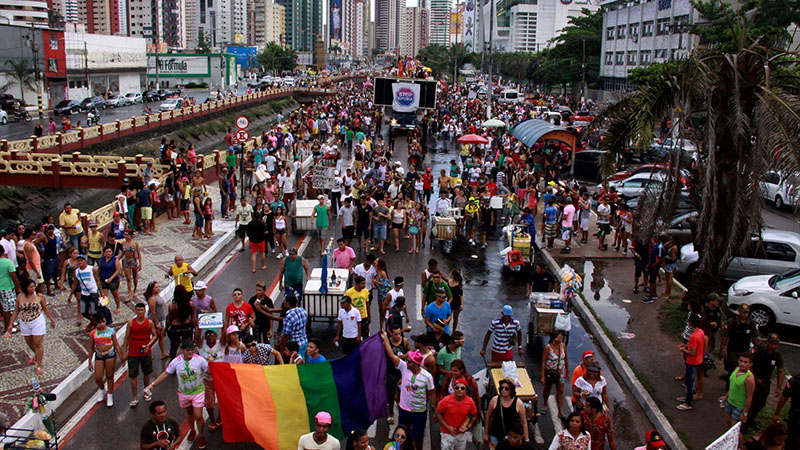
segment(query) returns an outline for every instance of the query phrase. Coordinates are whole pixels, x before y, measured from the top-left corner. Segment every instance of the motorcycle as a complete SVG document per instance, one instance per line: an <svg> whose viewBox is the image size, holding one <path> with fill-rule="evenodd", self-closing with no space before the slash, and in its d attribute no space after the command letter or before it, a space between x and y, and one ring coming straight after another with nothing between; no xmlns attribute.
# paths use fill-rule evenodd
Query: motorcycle
<svg viewBox="0 0 800 450"><path fill-rule="evenodd" d="M9 115L9 121L19 122L23 121L30 122L32 118L28 111L24 109L16 111Z"/></svg>
<svg viewBox="0 0 800 450"><path fill-rule="evenodd" d="M100 116L99 112L95 113L94 113L90 111L87 115L87 126L91 126L96 125L100 123Z"/></svg>

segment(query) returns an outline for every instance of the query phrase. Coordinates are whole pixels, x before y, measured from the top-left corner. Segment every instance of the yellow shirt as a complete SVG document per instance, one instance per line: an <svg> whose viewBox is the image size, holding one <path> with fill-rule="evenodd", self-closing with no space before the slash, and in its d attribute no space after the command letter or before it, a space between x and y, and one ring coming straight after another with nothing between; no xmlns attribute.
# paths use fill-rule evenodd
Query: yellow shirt
<svg viewBox="0 0 800 450"><path fill-rule="evenodd" d="M68 236L77 235L83 232L82 226L80 224L80 210L73 208L70 214L63 212L59 215L59 224L61 227L66 229ZM70 228L76 225L78 225L74 228Z"/></svg>
<svg viewBox="0 0 800 450"><path fill-rule="evenodd" d="M345 292L345 296L351 299L353 307L357 309L361 315L362 319L365 319L369 317L369 312L367 306L368 299L369 295L369 291L365 289L358 291L354 288L350 288Z"/></svg>
<svg viewBox="0 0 800 450"><path fill-rule="evenodd" d="M90 229L88 237L88 256L92 258L99 259L102 255L102 234L96 231L92 232Z"/></svg>
<svg viewBox="0 0 800 450"><path fill-rule="evenodd" d="M176 286L179 284L183 285L185 289L189 292L193 291L193 285L190 276L187 274L189 265L185 262L180 268L174 264L172 266L172 273L175 279Z"/></svg>

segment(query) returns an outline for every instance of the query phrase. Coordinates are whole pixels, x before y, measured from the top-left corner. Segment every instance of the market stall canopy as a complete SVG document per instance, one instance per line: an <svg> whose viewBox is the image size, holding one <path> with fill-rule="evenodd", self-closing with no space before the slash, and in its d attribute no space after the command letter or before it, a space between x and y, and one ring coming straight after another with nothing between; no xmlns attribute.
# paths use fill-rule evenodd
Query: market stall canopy
<svg viewBox="0 0 800 450"><path fill-rule="evenodd" d="M529 119L515 125L511 134L528 147L532 146L541 139L551 139L563 142L574 148L576 143L576 139L574 134L562 127L554 125L548 121L539 119Z"/></svg>
<svg viewBox="0 0 800 450"><path fill-rule="evenodd" d="M494 118L481 123L481 127L490 128L496 128L505 127L506 123L501 120Z"/></svg>
<svg viewBox="0 0 800 450"><path fill-rule="evenodd" d="M461 144L488 144L488 140L481 136L474 134L467 134L457 139L457 142Z"/></svg>

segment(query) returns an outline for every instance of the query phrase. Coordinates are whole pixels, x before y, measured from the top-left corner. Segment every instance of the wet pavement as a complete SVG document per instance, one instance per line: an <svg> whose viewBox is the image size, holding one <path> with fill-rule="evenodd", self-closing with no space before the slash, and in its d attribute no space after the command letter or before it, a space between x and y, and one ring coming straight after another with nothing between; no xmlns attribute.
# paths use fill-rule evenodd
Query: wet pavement
<svg viewBox="0 0 800 450"><path fill-rule="evenodd" d="M412 317L412 335L423 331L424 325L414 312L420 309L421 300L415 293L420 287L420 275L430 258L439 259L439 268L447 273L454 268L460 269L464 277L465 309L461 315L459 327L467 336L462 352L467 368L472 374L485 367L479 352L484 333L490 321L499 314L503 304L513 305L516 317L525 329L529 313L524 274L503 273L498 253L507 245L498 237L490 237L487 249L471 248L466 242L460 241L449 255L443 254L437 245L432 251L429 239L420 254L407 255L408 240L401 240L401 252L397 253L387 244L385 257L390 277L403 276L406 280L405 291ZM75 396L84 400L74 402L58 411L59 422L64 423L73 415L82 419L73 421L63 449L107 449L109 436L117 436L122 448L135 448L140 426L148 419L147 404L141 403L135 410L128 407L131 396L128 379L123 379L115 396L116 405L113 409L97 406L91 397L95 392L89 385ZM269 287L276 279L279 262L271 253L266 270L251 274L248 253L239 253L230 245L199 278L209 281L208 294L215 298L218 310L223 310L229 301L233 287L243 287L247 299L254 293L256 281L263 280ZM619 448L626 449L641 445L643 435L650 427L643 413L624 386L620 386L603 355L597 355L609 383L608 393L612 401L611 417L615 424ZM596 350L592 337L586 334L575 316L568 346L569 369L574 368L585 349ZM166 400L170 414L180 422L184 417L177 404L174 378L155 388L154 398ZM341 356L331 342L336 327L325 322L313 324L312 333L323 340L322 353L329 358ZM537 392L541 392L540 371L541 354L526 352L524 360ZM207 436L209 448L257 449L254 444L224 444L220 432ZM372 432L372 445L381 448L388 438L389 426L381 419ZM547 446L554 435L553 414L541 418L538 426ZM312 238L303 252L312 268L320 265L318 241ZM456 153L451 150L450 154L438 153L429 154L427 161L432 161L435 170L448 164ZM406 143L401 137L396 144L396 159L405 163ZM439 448L438 433L432 433L429 446L435 450ZM157 359L154 364L154 376L164 370L164 363ZM292 235L289 245L295 245L299 242ZM377 331L377 323L372 323L371 332ZM377 306L373 305L371 313L377 315ZM564 397L570 396L568 387ZM363 252L359 257L359 262L363 260ZM189 448L186 442L181 448ZM565 397L565 408L569 402Z"/></svg>

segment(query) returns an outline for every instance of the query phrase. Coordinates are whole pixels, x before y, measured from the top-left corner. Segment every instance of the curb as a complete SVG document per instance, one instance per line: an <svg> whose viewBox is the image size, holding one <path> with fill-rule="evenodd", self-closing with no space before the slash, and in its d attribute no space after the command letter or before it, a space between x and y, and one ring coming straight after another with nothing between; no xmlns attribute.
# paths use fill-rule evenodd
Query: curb
<svg viewBox="0 0 800 450"><path fill-rule="evenodd" d="M90 380L92 373L85 369L89 360L85 360L51 391L58 396L56 400L47 404L47 411L50 412L56 409L86 382ZM219 254L221 250L233 240L236 234L236 229L234 228L227 232L206 251L198 257L193 264L194 270L200 271ZM11 427L20 430L26 430L35 429L39 421L38 413L28 412ZM175 287L174 283L170 283L161 291L166 299L171 297ZM116 333L117 340L121 342L124 338L127 326L127 322ZM14 442L15 438L23 435L19 434L13 434L9 432L9 436L1 442L8 443Z"/></svg>
<svg viewBox="0 0 800 450"><path fill-rule="evenodd" d="M688 450L684 444L670 422L662 412L652 397L638 379L628 363L614 346L611 340L605 333L597 319L593 316L583 301L577 301L573 304L580 318L584 323L589 332L596 338L599 346L609 358L609 360L624 382L631 390L634 397L644 411L648 419L661 434L669 448L676 450ZM542 253L547 265L554 274L560 273L561 269L549 252L543 249Z"/></svg>

